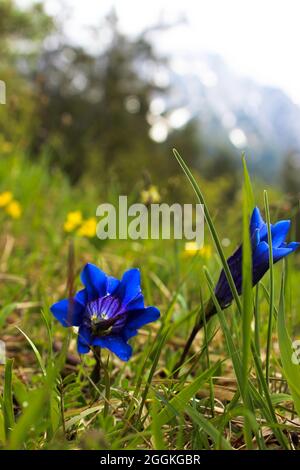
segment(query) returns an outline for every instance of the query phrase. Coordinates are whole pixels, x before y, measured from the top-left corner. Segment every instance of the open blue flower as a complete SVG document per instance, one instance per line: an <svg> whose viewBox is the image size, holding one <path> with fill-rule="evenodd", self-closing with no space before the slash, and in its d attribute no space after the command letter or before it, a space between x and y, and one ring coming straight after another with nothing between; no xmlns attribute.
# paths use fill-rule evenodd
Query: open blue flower
<svg viewBox="0 0 300 470"><path fill-rule="evenodd" d="M253 286L255 286L267 271L269 268L269 255L268 234L267 225L262 218L259 210L256 206L253 211L250 224L250 232L252 247L252 274ZM282 220L271 226L272 243L273 253L273 263L275 263L284 257L296 250L300 244L296 242L286 243L285 240L290 227L290 220ZM238 293L241 294L242 286L242 244L227 261L237 289ZM223 269L215 289L215 294L221 307L226 308L232 302L233 296Z"/></svg>
<svg viewBox="0 0 300 470"><path fill-rule="evenodd" d="M62 300L51 306L51 311L55 317L64 327L79 326L77 347L80 354L88 353L91 347L96 346L108 349L115 354L122 360L128 361L132 354L132 347L126 342L132 337L137 335L138 329L145 325L158 319L160 315L158 308L144 306L144 300L140 285L140 273L138 269L131 269L124 273L121 281L108 276L93 264L86 264L81 274L81 280L85 288L77 293L74 298Z"/></svg>

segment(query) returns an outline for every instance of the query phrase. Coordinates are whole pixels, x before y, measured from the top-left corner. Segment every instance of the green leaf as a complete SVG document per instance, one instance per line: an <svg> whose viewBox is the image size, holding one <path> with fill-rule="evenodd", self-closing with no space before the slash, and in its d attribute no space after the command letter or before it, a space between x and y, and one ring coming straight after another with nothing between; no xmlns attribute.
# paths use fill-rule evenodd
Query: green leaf
<svg viewBox="0 0 300 470"><path fill-rule="evenodd" d="M252 188L246 164L245 157L243 157L244 178L243 195L243 231L242 266L242 303L243 307L242 318L242 335L243 339L242 346L242 382L241 382L243 389L242 393L244 398L245 407L249 409L251 408L251 400L248 391L248 378L251 353L251 325L253 314L253 298L252 275L252 251L249 227L250 219L254 203ZM246 414L244 431L247 448L252 448L252 437L248 417Z"/></svg>
<svg viewBox="0 0 300 470"><path fill-rule="evenodd" d="M96 413L98 413L104 409L104 404L102 404L97 406L89 408L88 408L77 415L69 419L65 424L66 430L70 429L73 426L91 414Z"/></svg>
<svg viewBox="0 0 300 470"><path fill-rule="evenodd" d="M176 415L180 415L190 400L198 391L213 375L218 368L221 362L218 362L209 369L204 372L201 372L189 385L184 388L176 395L171 399L168 405L163 408L160 412L157 417L157 421L156 425L161 427L167 423Z"/></svg>
<svg viewBox="0 0 300 470"><path fill-rule="evenodd" d="M290 390L298 416L300 417L300 360L297 364L297 356L295 356L295 352L292 346L292 342L287 330L285 320L284 293L284 277L283 275L281 287L277 326L279 345L281 355L281 359L283 371L289 386Z"/></svg>
<svg viewBox="0 0 300 470"><path fill-rule="evenodd" d="M46 371L43 361L39 352L33 341L26 335L27 334L20 329L22 328L16 327L23 335L29 343L33 350L37 360L39 364L44 376L46 376Z"/></svg>
<svg viewBox="0 0 300 470"><path fill-rule="evenodd" d="M0 407L0 445L4 446L6 438L5 427L4 419L4 415L2 410Z"/></svg>
<svg viewBox="0 0 300 470"><path fill-rule="evenodd" d="M218 253L229 285L237 305L238 310L242 315L242 307L240 299L229 267L223 250L222 245L218 236L215 228L207 205L204 197L196 181L188 167L176 149L173 150L174 155L189 181L199 201L204 207L204 212L205 218Z"/></svg>
<svg viewBox="0 0 300 470"><path fill-rule="evenodd" d="M152 393L151 395L152 401L151 399L150 413L152 420L151 428L153 436L153 441L155 451L156 450L162 450L166 449L163 436L163 431L158 418L158 401L154 393Z"/></svg>
<svg viewBox="0 0 300 470"><path fill-rule="evenodd" d="M7 359L5 367L4 383L3 400L3 406L4 420L6 436L11 432L15 424L13 407L12 384L12 375L13 359Z"/></svg>
<svg viewBox="0 0 300 470"><path fill-rule="evenodd" d="M2 308L0 312L0 329L4 326L6 319L15 309L17 305L17 303L11 303Z"/></svg>
<svg viewBox="0 0 300 470"><path fill-rule="evenodd" d="M26 387L22 381L20 380L16 374L15 375L14 373L12 383L13 381L13 392L16 399L19 405L22 406L24 402L28 402L29 393Z"/></svg>
<svg viewBox="0 0 300 470"><path fill-rule="evenodd" d="M242 160L243 164L244 182L244 187L245 193L248 203L250 214L253 210L255 206L255 201L250 177L248 172L246 160L245 156L243 153Z"/></svg>
<svg viewBox="0 0 300 470"><path fill-rule="evenodd" d="M218 449L232 450L232 447L213 424L197 411L189 405L185 407L186 414L188 414L195 424L196 424L200 427L211 437Z"/></svg>
<svg viewBox="0 0 300 470"><path fill-rule="evenodd" d="M15 450L24 448L29 434L32 428L36 427L36 423L42 420L44 416L49 413L49 406L51 394L53 389L58 371L59 370L55 367L48 368L44 385L40 389L32 391L30 395L28 407L24 411L16 423L9 437L8 450ZM48 419L45 419L44 424L46 429L48 425Z"/></svg>
<svg viewBox="0 0 300 470"><path fill-rule="evenodd" d="M273 258L273 254L272 237L271 230L270 215L268 197L266 189L264 192L264 199L266 215L266 219L268 232L269 258L269 264L270 286L270 293L269 310L268 325L267 340L266 363L266 377L267 385L269 382L269 372L270 360L271 348L272 330L273 324L274 302L274 279Z"/></svg>

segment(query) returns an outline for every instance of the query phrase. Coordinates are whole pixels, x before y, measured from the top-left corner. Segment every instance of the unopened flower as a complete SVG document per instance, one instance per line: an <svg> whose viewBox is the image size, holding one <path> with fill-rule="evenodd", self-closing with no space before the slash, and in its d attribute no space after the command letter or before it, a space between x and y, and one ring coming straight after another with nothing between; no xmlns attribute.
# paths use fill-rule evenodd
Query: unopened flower
<svg viewBox="0 0 300 470"><path fill-rule="evenodd" d="M250 232L252 247L252 277L253 287L257 284L269 268L269 255L268 232L267 225L262 218L259 209L256 207L253 211L250 224ZM272 246L273 252L273 263L277 262L294 251L299 247L300 243L296 242L285 242L290 226L290 220L283 220L271 225ZM239 295L242 289L242 244L227 261ZM226 308L232 302L233 296L226 277L224 270L222 270L215 290L215 294L221 307Z"/></svg>
<svg viewBox="0 0 300 470"><path fill-rule="evenodd" d="M154 307L145 307L140 284L140 273L138 269L131 269L125 272L121 281L108 276L93 264L87 264L81 274L81 280L85 288L77 293L74 298L62 300L52 305L51 311L55 317L65 327L79 326L77 344L79 354L89 353L90 348L95 347L107 348L122 360L128 361L132 354L132 347L128 344L128 340L137 334L139 328L158 319L160 315L159 310Z"/></svg>

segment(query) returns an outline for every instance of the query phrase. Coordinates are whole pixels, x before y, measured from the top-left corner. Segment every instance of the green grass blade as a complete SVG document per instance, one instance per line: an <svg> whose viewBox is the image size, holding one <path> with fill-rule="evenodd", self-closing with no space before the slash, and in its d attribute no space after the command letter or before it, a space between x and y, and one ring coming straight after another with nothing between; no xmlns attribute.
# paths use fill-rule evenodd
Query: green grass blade
<svg viewBox="0 0 300 470"><path fill-rule="evenodd" d="M260 358L257 353L253 342L251 346L252 350L252 353L257 374L257 379L260 384L260 388L263 390L264 396L259 393L251 382L250 383L252 394L260 404L263 411L266 419L269 425L273 430L275 435L280 443L284 449L288 449L288 443L286 438L279 427L274 407L271 398L269 390L268 385L264 376L263 371L261 364Z"/></svg>
<svg viewBox="0 0 300 470"><path fill-rule="evenodd" d="M211 277L207 268L204 266L204 273L207 280L208 285L212 299L216 307L219 320L225 339L229 355L232 361L240 392L242 395L244 390L243 384L242 363L241 359L240 354L233 341L232 336L223 311L220 307L218 302L214 293L214 285Z"/></svg>
<svg viewBox="0 0 300 470"><path fill-rule="evenodd" d="M3 406L1 396L0 399L0 447L2 447L5 445L6 437L5 427L3 410Z"/></svg>
<svg viewBox="0 0 300 470"><path fill-rule="evenodd" d="M260 348L261 350L260 341L260 314L259 295L259 284L257 284L255 290L255 305L254 309L255 325L255 331L254 335L255 347L258 354L260 354Z"/></svg>
<svg viewBox="0 0 300 470"><path fill-rule="evenodd" d="M300 362L297 355L293 349L291 340L287 330L285 319L284 292L284 276L283 276L280 295L280 303L278 313L277 328L282 367L285 378L286 377L298 416L300 418Z"/></svg>
<svg viewBox="0 0 300 470"><path fill-rule="evenodd" d="M269 257L269 262L270 284L270 297L269 308L268 327L267 340L266 363L266 380L269 385L269 375L270 359L271 347L272 329L273 323L274 301L274 281L273 260L273 256L272 237L271 230L270 215L268 199L267 191L264 191L264 200L268 233Z"/></svg>
<svg viewBox="0 0 300 470"><path fill-rule="evenodd" d="M31 392L28 406L16 423L13 430L10 434L8 445L8 450L14 450L23 449L26 445L27 440L32 428L36 427L36 424L43 420L45 431L48 426L49 405L51 401L51 396L58 372L57 367L50 367L47 372L45 381L43 385L40 389ZM42 420L46 414L47 419Z"/></svg>
<svg viewBox="0 0 300 470"><path fill-rule="evenodd" d="M250 214L251 214L255 206L255 201L250 176L247 167L246 159L244 154L243 153L242 160L243 164L244 184L244 189L249 209Z"/></svg>
<svg viewBox="0 0 300 470"><path fill-rule="evenodd" d="M229 285L237 305L238 310L242 315L242 307L240 299L230 270L224 253L222 247L220 240L218 236L215 228L207 205L204 197L196 181L188 167L176 149L173 150L174 155L189 181L199 201L204 207L204 212L205 218L218 253Z"/></svg>
<svg viewBox="0 0 300 470"><path fill-rule="evenodd" d="M174 416L174 414L180 415L183 411L189 401L198 391L214 374L218 368L220 363L216 363L209 369L205 371L200 373L190 384L185 387L176 395L171 399L168 405L161 410L157 417L157 426L162 426L169 422Z"/></svg>
<svg viewBox="0 0 300 470"><path fill-rule="evenodd" d="M162 450L166 449L166 447L164 442L163 431L158 418L158 402L156 397L154 393L152 393L152 397L150 409L150 413L152 420L151 428L153 436L153 442L155 451L156 450Z"/></svg>
<svg viewBox="0 0 300 470"><path fill-rule="evenodd" d="M244 180L243 193L243 242L242 265L242 303L243 307L242 316L242 382L243 390L242 394L244 398L245 407L250 409L250 398L248 392L248 379L251 351L251 325L253 314L253 299L252 276L252 252L250 236L249 225L254 203L251 184L246 164L245 157L243 157ZM248 416L246 413L244 432L247 448L252 448L252 438Z"/></svg>
<svg viewBox="0 0 300 470"><path fill-rule="evenodd" d="M5 324L6 320L10 314L14 311L17 305L17 303L15 302L10 304L9 304L2 308L1 307L0 314L0 330Z"/></svg>
<svg viewBox="0 0 300 470"><path fill-rule="evenodd" d="M168 336L168 332L166 332L162 337L157 347L155 352L155 356L153 360L151 368L149 373L144 391L143 391L141 403L138 415L138 419L140 419L142 415L143 408L146 401L149 390L153 376L155 372L159 359L162 349L165 343Z"/></svg>
<svg viewBox="0 0 300 470"><path fill-rule="evenodd" d="M202 415L189 405L185 407L185 411L195 423L207 433L211 437L218 449L232 450L230 443L226 440L214 425Z"/></svg>
<svg viewBox="0 0 300 470"><path fill-rule="evenodd" d="M37 348L33 342L21 328L17 327L16 327L22 334L26 339L32 348L33 350L40 367L44 376L46 376L46 370L41 356Z"/></svg>
<svg viewBox="0 0 300 470"><path fill-rule="evenodd" d="M13 406L12 385L12 377L13 359L7 359L5 367L4 381L3 400L4 421L6 436L8 437L13 428L15 423L14 416Z"/></svg>

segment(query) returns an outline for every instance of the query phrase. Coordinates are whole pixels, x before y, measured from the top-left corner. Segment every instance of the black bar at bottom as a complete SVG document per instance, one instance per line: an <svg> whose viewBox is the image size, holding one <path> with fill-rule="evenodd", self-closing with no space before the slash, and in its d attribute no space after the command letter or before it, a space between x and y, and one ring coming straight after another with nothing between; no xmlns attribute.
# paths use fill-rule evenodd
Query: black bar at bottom
<svg viewBox="0 0 300 470"><path fill-rule="evenodd" d="M297 451L185 451L149 451L145 450L129 451L100 451L95 450L89 451L82 450L64 451L58 451L54 450L48 451L8 451L4 450L0 452L1 469L6 463L10 465L17 463L22 465L37 464L41 465L46 464L66 464L70 468L86 466L90 464L120 466L124 468L135 468L139 465L186 465L207 468L213 464L225 465L236 464L245 464L250 465L258 463L262 464L271 465L272 463L285 465L298 463L300 456Z"/></svg>

